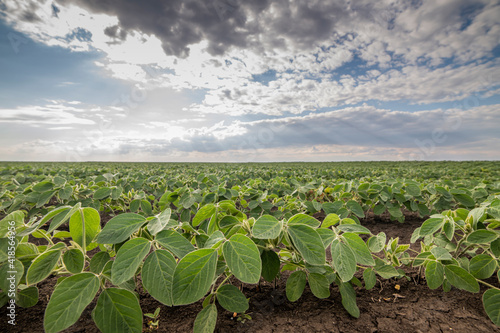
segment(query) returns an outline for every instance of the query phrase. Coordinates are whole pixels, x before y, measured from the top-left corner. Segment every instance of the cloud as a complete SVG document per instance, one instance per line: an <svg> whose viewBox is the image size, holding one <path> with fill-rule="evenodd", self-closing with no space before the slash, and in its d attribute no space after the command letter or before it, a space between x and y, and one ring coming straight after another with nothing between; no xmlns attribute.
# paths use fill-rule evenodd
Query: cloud
<svg viewBox="0 0 500 333"><path fill-rule="evenodd" d="M78 110L70 107L66 107L62 105L58 105L50 104L52 105L40 106L26 106L13 109L4 109L0 110L0 123L16 123L36 127L50 125L91 125L96 124L94 120L87 119L74 115L73 112L78 112Z"/></svg>

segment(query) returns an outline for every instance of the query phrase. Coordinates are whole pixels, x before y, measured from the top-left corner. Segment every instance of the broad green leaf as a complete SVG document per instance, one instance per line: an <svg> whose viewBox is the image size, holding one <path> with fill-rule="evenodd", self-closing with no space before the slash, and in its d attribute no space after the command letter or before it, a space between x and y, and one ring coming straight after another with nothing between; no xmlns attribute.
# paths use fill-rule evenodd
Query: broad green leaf
<svg viewBox="0 0 500 333"><path fill-rule="evenodd" d="M56 266L61 254L61 250L50 250L41 254L37 257L35 259L29 268L27 272L26 280L28 285L32 285L37 283L49 276L52 271Z"/></svg>
<svg viewBox="0 0 500 333"><path fill-rule="evenodd" d="M492 242L491 241L490 248L492 252L496 257L500 257L500 238L496 240Z"/></svg>
<svg viewBox="0 0 500 333"><path fill-rule="evenodd" d="M216 326L217 318L217 309L215 304L210 304L203 309L197 316L194 323L193 333L210 333L214 332Z"/></svg>
<svg viewBox="0 0 500 333"><path fill-rule="evenodd" d="M364 265L371 266L375 265L372 255L368 247L365 242L361 238L361 237L356 234L352 233L344 233L342 236L355 254L356 260L359 264Z"/></svg>
<svg viewBox="0 0 500 333"><path fill-rule="evenodd" d="M317 273L310 273L308 277L308 280L310 288L312 292L316 297L321 299L324 298L328 298L330 295L330 291L329 286L330 284L325 276Z"/></svg>
<svg viewBox="0 0 500 333"><path fill-rule="evenodd" d="M303 271L294 271L288 278L286 284L286 296L290 302L294 302L300 298L304 290L307 280L307 274Z"/></svg>
<svg viewBox="0 0 500 333"><path fill-rule="evenodd" d="M444 280L444 269L443 265L439 262L435 261L430 261L427 265L425 271L425 275L428 287L431 289L436 289L441 286Z"/></svg>
<svg viewBox="0 0 500 333"><path fill-rule="evenodd" d="M143 314L137 297L130 291L124 289L108 288L103 290L98 299L97 304L92 313L94 321L101 332L106 333L117 333L115 332L125 333L129 332L131 333L142 332L143 320Z"/></svg>
<svg viewBox="0 0 500 333"><path fill-rule="evenodd" d="M51 190L44 192L39 195L36 205L36 208L39 208L43 206L48 203L51 198L55 195L57 191L54 191Z"/></svg>
<svg viewBox="0 0 500 333"><path fill-rule="evenodd" d="M205 295L212 284L214 279L217 263L217 251L210 249L199 249L188 254L180 260L175 269L173 277L172 290L173 305L183 305L193 303L199 300Z"/></svg>
<svg viewBox="0 0 500 333"><path fill-rule="evenodd" d="M364 270L363 274L363 278L365 282L365 288L368 290L372 289L375 286L376 282L376 277L375 273L372 268L368 268Z"/></svg>
<svg viewBox="0 0 500 333"><path fill-rule="evenodd" d="M475 278L483 280L488 278L492 276L495 271L497 267L497 261L489 255L485 254L480 254L473 257L470 261L469 267L469 271Z"/></svg>
<svg viewBox="0 0 500 333"><path fill-rule="evenodd" d="M43 181L38 183L32 187L33 191L41 193L50 190L52 190L55 184L49 181Z"/></svg>
<svg viewBox="0 0 500 333"><path fill-rule="evenodd" d="M448 220L444 223L443 227L443 231L445 234L446 238L450 241L452 241L454 235L455 229L455 222L451 221L452 220Z"/></svg>
<svg viewBox="0 0 500 333"><path fill-rule="evenodd" d="M445 265L445 274L448 281L454 286L460 289L475 293L475 292L479 292L479 285L476 279L468 272L462 268L458 266L454 265Z"/></svg>
<svg viewBox="0 0 500 333"><path fill-rule="evenodd" d="M71 249L67 251L63 254L63 262L66 268L69 272L74 274L79 273L83 270L85 263L85 258L83 253L81 250L74 248L76 249Z"/></svg>
<svg viewBox="0 0 500 333"><path fill-rule="evenodd" d="M149 222L147 226L147 228L151 235L155 235L164 229L167 224L169 223L171 215L171 210L172 209L168 208L167 209L163 211L163 212L156 216L151 220Z"/></svg>
<svg viewBox="0 0 500 333"><path fill-rule="evenodd" d="M421 195L421 191L418 185L414 184L409 184L408 186L407 184L406 190L409 195L416 197Z"/></svg>
<svg viewBox="0 0 500 333"><path fill-rule="evenodd" d="M146 220L146 218L138 214L132 213L122 213L108 221L102 230L98 235L95 241L100 244L116 244L120 243L124 241L128 238L143 225Z"/></svg>
<svg viewBox="0 0 500 333"><path fill-rule="evenodd" d="M195 227L199 225L202 221L208 218L209 218L215 213L216 209L215 205L211 204L207 204L207 205L202 206L197 212L192 221L192 225Z"/></svg>
<svg viewBox="0 0 500 333"><path fill-rule="evenodd" d="M459 203L468 208L473 208L475 205L475 201L473 198L466 194L453 194L454 197Z"/></svg>
<svg viewBox="0 0 500 333"><path fill-rule="evenodd" d="M262 273L261 271L262 276L266 281L270 282L274 280L279 272L280 268L280 260L278 255L274 251L270 250L264 250L261 255L262 265Z"/></svg>
<svg viewBox="0 0 500 333"><path fill-rule="evenodd" d="M493 241L497 239L498 235L495 231L489 230L481 229L479 230L474 231L467 237L467 241L474 244L485 244Z"/></svg>
<svg viewBox="0 0 500 333"><path fill-rule="evenodd" d="M496 289L489 289L484 293L482 298L485 311L489 317L495 325L500 326L500 290Z"/></svg>
<svg viewBox="0 0 500 333"><path fill-rule="evenodd" d="M110 195L112 190L109 188L105 187L101 187L93 194L93 198L97 200L101 200L106 198Z"/></svg>
<svg viewBox="0 0 500 333"><path fill-rule="evenodd" d="M36 286L32 286L24 289L19 289L16 294L16 304L21 307L26 308L28 308L34 306L38 303L39 297L39 292L37 287Z"/></svg>
<svg viewBox="0 0 500 333"><path fill-rule="evenodd" d="M42 218L41 226L42 225L46 222L42 221L47 217L48 217L47 221L53 217L52 221L50 224L49 228L47 229L47 233L50 233L55 230L64 223L71 218L71 216L81 208L81 203L78 203L72 207L68 206L64 206L65 208L57 213L57 214L50 216L54 211L58 211L59 208L56 209L50 212Z"/></svg>
<svg viewBox="0 0 500 333"><path fill-rule="evenodd" d="M44 322L44 328L46 333L58 332L67 328L74 324L80 317L83 311L94 298L99 288L99 279L94 274L85 272L68 277L56 286L45 311Z"/></svg>
<svg viewBox="0 0 500 333"><path fill-rule="evenodd" d="M429 235L430 235L439 230L443 225L445 221L444 218L429 218L421 225L419 234L423 237Z"/></svg>
<svg viewBox="0 0 500 333"><path fill-rule="evenodd" d="M100 222L100 216L97 210L93 208L87 207L86 208L82 208L71 216L69 224L69 229L73 240L82 247L88 248L90 243L91 243L97 234L101 231ZM85 230L85 247L83 244L83 230Z"/></svg>
<svg viewBox="0 0 500 333"><path fill-rule="evenodd" d="M149 216L153 215L152 206L150 202L148 200L144 199L142 200L141 201L141 210L148 216Z"/></svg>
<svg viewBox="0 0 500 333"><path fill-rule="evenodd" d="M354 289L351 284L352 283L347 282L343 282L339 284L339 290L341 294L342 300L342 304L351 316L358 318L360 314L360 311L356 303L356 293Z"/></svg>
<svg viewBox="0 0 500 333"><path fill-rule="evenodd" d="M351 280L356 270L356 259L355 255L349 246L337 240L332 243L331 250L332 259L333 267L338 274L340 278L343 282L347 282Z"/></svg>
<svg viewBox="0 0 500 333"><path fill-rule="evenodd" d="M24 267L21 261L16 259L14 262L9 262L7 261L0 265L0 289L5 292L9 291L12 281L17 288L21 280L24 273ZM14 275L15 277L14 281L10 278Z"/></svg>
<svg viewBox="0 0 500 333"><path fill-rule="evenodd" d="M452 260L453 258L449 252L449 251L444 248L440 247L434 247L436 248L432 248L430 252L434 255L435 259L438 260Z"/></svg>
<svg viewBox="0 0 500 333"><path fill-rule="evenodd" d="M325 249L321 238L315 229L307 225L301 224L294 224L288 226L288 233L298 251L299 251L305 261L312 265L324 265L326 258L325 253Z"/></svg>
<svg viewBox="0 0 500 333"><path fill-rule="evenodd" d="M58 191L58 196L59 194L60 199L64 200L68 200L71 196L73 193L73 188L70 186L64 186L66 187L62 188Z"/></svg>
<svg viewBox="0 0 500 333"><path fill-rule="evenodd" d="M257 219L252 229L252 233L255 238L260 239L274 239L278 237L280 233L281 229L281 224L274 216L268 215L264 215Z"/></svg>
<svg viewBox="0 0 500 333"><path fill-rule="evenodd" d="M367 228L362 226L358 224L342 224L338 226L337 229L344 232L349 232L359 234L371 234L371 233ZM342 220L345 221L346 219Z"/></svg>
<svg viewBox="0 0 500 333"><path fill-rule="evenodd" d="M225 239L224 234L220 231L218 230L216 231L210 235L204 244L203 248L217 248Z"/></svg>
<svg viewBox="0 0 500 333"><path fill-rule="evenodd" d="M217 299L219 303L222 307L228 311L238 313L243 313L248 310L249 306L248 301L243 293L235 286L230 284L227 284L220 287L217 291Z"/></svg>
<svg viewBox="0 0 500 333"><path fill-rule="evenodd" d="M300 213L293 216L289 219L287 223L289 226L294 225L306 225L315 228L319 227L319 226L321 222L311 216L301 213Z"/></svg>
<svg viewBox="0 0 500 333"><path fill-rule="evenodd" d="M143 266L141 275L144 288L147 290L150 295L162 303L168 306L172 306L173 303L172 298L172 285L173 275L177 264L175 258L167 250L156 250L149 255L145 261Z"/></svg>
<svg viewBox="0 0 500 333"><path fill-rule="evenodd" d="M156 241L160 243L164 247L170 251L181 260L185 255L195 250L194 246L184 237L179 233L173 230L163 230L156 235Z"/></svg>
<svg viewBox="0 0 500 333"><path fill-rule="evenodd" d="M357 216L361 218L363 218L365 217L364 212L360 204L357 202L353 200L349 200L346 204L347 209L348 209Z"/></svg>
<svg viewBox="0 0 500 333"><path fill-rule="evenodd" d="M14 226L16 229L24 224L25 213L22 211L15 211L9 214L0 221L0 238L4 238L7 237L7 233L9 232L9 227ZM13 221L13 224L9 224L12 223Z"/></svg>
<svg viewBox="0 0 500 333"><path fill-rule="evenodd" d="M369 246L370 251L376 253L382 251L385 246L386 240L386 235L384 232L380 232L378 235L370 237L367 242L368 248Z"/></svg>
<svg viewBox="0 0 500 333"><path fill-rule="evenodd" d="M262 264L259 250L253 241L249 238L241 234L236 234L229 239L229 241L225 242L223 246L223 252L227 265L236 278L245 283L256 283L259 281L261 274L261 270Z"/></svg>
<svg viewBox="0 0 500 333"><path fill-rule="evenodd" d="M337 214L331 213L326 216L322 223L321 228L328 228L337 224L340 222L340 218Z"/></svg>
<svg viewBox="0 0 500 333"><path fill-rule="evenodd" d="M96 274L100 274L103 270L105 265L107 264L110 259L110 255L106 252L101 251L101 252L96 253L91 259L90 261L90 265L89 269L91 273L92 272Z"/></svg>
<svg viewBox="0 0 500 333"><path fill-rule="evenodd" d="M397 207L392 207L387 209L391 216L397 218L403 217L403 214L400 207L396 206Z"/></svg>
<svg viewBox="0 0 500 333"><path fill-rule="evenodd" d="M116 285L121 284L134 277L135 273L145 257L149 253L151 246L151 242L144 238L135 238L126 242L118 251L111 270L112 283Z"/></svg>
<svg viewBox="0 0 500 333"><path fill-rule="evenodd" d="M336 236L333 230L324 228L319 228L315 230L319 235L322 241L324 247L327 248L335 238Z"/></svg>

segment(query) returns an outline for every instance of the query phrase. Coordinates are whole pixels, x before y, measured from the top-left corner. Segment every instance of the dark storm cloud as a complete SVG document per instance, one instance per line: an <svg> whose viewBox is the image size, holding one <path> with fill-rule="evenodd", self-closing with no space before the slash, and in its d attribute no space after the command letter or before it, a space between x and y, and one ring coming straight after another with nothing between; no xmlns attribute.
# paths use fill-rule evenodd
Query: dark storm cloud
<svg viewBox="0 0 500 333"><path fill-rule="evenodd" d="M132 29L157 36L161 40L165 54L188 57L190 46L204 40L208 42L207 51L213 55L221 55L232 47L242 48L249 47L259 48L263 43L270 44L274 47L288 47L290 43L300 47L309 47L315 42L329 37L332 33L336 17L341 16L345 7L328 2L297 0L287 0L273 1L265 0L251 1L229 0L174 0L170 1L158 0L143 1L129 0L57 0L61 4L73 3L88 9L92 12L118 16L120 27L126 30ZM265 41L260 38L263 33L267 34Z"/></svg>
<svg viewBox="0 0 500 333"><path fill-rule="evenodd" d="M127 31L122 29L120 29L118 25L114 25L116 26L111 26L104 29L104 34L114 39L118 39L123 41L125 40L127 35Z"/></svg>

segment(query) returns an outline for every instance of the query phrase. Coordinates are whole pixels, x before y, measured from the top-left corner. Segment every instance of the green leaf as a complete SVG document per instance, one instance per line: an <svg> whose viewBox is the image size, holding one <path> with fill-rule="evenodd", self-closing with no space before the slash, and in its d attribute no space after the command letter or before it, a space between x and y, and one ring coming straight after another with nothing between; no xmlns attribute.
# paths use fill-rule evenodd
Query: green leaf
<svg viewBox="0 0 500 333"><path fill-rule="evenodd" d="M184 237L179 233L173 230L163 230L156 235L156 241L160 243L164 247L170 251L181 260L185 255L195 250L195 247Z"/></svg>
<svg viewBox="0 0 500 333"><path fill-rule="evenodd" d="M500 257L500 238L496 240L492 242L491 241L490 248L492 252L496 257Z"/></svg>
<svg viewBox="0 0 500 333"><path fill-rule="evenodd" d="M307 225L301 224L294 224L288 226L288 232L295 246L302 256L306 262L312 265L323 265L326 260L325 249L321 238L315 229Z"/></svg>
<svg viewBox="0 0 500 333"><path fill-rule="evenodd" d="M94 321L101 332L106 333L115 333L117 332L124 333L131 332L129 333L142 332L143 320L142 311L138 300L134 293L124 289L108 288L103 290L98 299L97 304L92 313Z"/></svg>
<svg viewBox="0 0 500 333"><path fill-rule="evenodd" d="M337 214L331 213L326 216L322 223L321 228L327 228L331 226L333 226L340 222L340 218Z"/></svg>
<svg viewBox="0 0 500 333"><path fill-rule="evenodd" d="M70 186L64 186L66 187L62 188L58 191L58 196L59 194L60 199L64 200L68 200L71 196L73 192L73 188Z"/></svg>
<svg viewBox="0 0 500 333"><path fill-rule="evenodd" d="M325 248L326 249L331 243L335 238L336 236L333 230L329 229L321 228L316 229L316 231L319 235Z"/></svg>
<svg viewBox="0 0 500 333"><path fill-rule="evenodd" d="M474 244L485 244L493 241L497 239L498 235L495 231L489 230L481 229L479 230L474 231L467 237L467 241Z"/></svg>
<svg viewBox="0 0 500 333"><path fill-rule="evenodd" d="M193 333L210 333L214 332L216 326L217 318L217 309L215 304L210 304L203 309L197 316L194 323Z"/></svg>
<svg viewBox="0 0 500 333"><path fill-rule="evenodd" d="M85 272L68 277L56 286L45 311L44 320L44 328L46 333L58 332L67 328L74 324L80 317L83 311L94 298L99 288L99 279L94 274Z"/></svg>
<svg viewBox="0 0 500 333"><path fill-rule="evenodd" d="M306 225L312 228L318 228L321 222L314 218L308 215L301 213L300 213L293 216L289 219L287 223L289 226L294 225Z"/></svg>
<svg viewBox="0 0 500 333"><path fill-rule="evenodd" d="M317 273L310 273L308 277L308 280L310 288L312 292L316 297L321 299L326 298L330 296L329 282L325 276Z"/></svg>
<svg viewBox="0 0 500 333"><path fill-rule="evenodd" d="M71 249L65 252L63 256L63 262L66 268L69 272L74 274L79 273L83 270L85 263L85 258L83 253L81 250L74 248L76 249Z"/></svg>
<svg viewBox="0 0 500 333"><path fill-rule="evenodd" d="M262 265L262 270L261 274L264 279L269 282L273 281L279 272L280 268L280 260L278 255L274 251L270 250L264 250L261 255Z"/></svg>
<svg viewBox="0 0 500 333"><path fill-rule="evenodd" d="M156 216L151 220L149 222L147 226L147 228L151 235L155 235L164 229L167 224L169 223L171 215L171 210L172 209L168 208L167 209L163 211L163 212Z"/></svg>
<svg viewBox="0 0 500 333"><path fill-rule="evenodd" d="M249 238L241 234L235 234L223 246L223 252L227 265L236 278L245 283L256 283L259 281L261 274L261 270L262 264L259 250L253 241Z"/></svg>
<svg viewBox="0 0 500 333"><path fill-rule="evenodd" d="M425 275L428 287L431 289L436 289L441 286L444 280L444 266L440 262L434 261L430 261L427 265L425 271Z"/></svg>
<svg viewBox="0 0 500 333"><path fill-rule="evenodd" d="M337 240L332 243L331 250L332 259L333 267L336 271L343 282L347 282L351 280L356 270L356 259L355 255L349 246Z"/></svg>
<svg viewBox="0 0 500 333"><path fill-rule="evenodd" d="M274 239L278 237L280 233L282 227L280 222L273 216L269 215L264 215L257 219L252 229L252 233L255 238L260 239Z"/></svg>
<svg viewBox="0 0 500 333"><path fill-rule="evenodd" d="M384 232L380 232L377 236L373 236L368 239L367 244L371 252L377 253L378 252L382 251L385 246L386 240L386 235Z"/></svg>
<svg viewBox="0 0 500 333"><path fill-rule="evenodd" d="M92 272L96 274L101 274L105 265L107 264L110 259L110 255L106 252L101 251L95 254L90 261L90 265L89 269L91 273Z"/></svg>
<svg viewBox="0 0 500 333"><path fill-rule="evenodd" d="M112 283L116 285L121 284L134 277L135 273L145 257L149 253L151 246L151 242L144 238L135 238L126 242L118 251L114 262L111 271Z"/></svg>
<svg viewBox="0 0 500 333"><path fill-rule="evenodd" d="M460 289L475 293L479 291L479 285L476 279L472 275L462 268L458 266L454 265L445 265L445 274L448 281L454 286Z"/></svg>
<svg viewBox="0 0 500 333"><path fill-rule="evenodd" d="M294 271L288 278L286 284L286 296L290 302L294 302L300 298L304 290L307 280L307 274L303 271Z"/></svg>
<svg viewBox="0 0 500 333"><path fill-rule="evenodd" d="M168 306L172 306L173 303L172 298L172 287L173 275L177 264L175 258L167 250L156 250L148 256L143 265L141 274L143 285L147 292L153 297L162 303Z"/></svg>
<svg viewBox="0 0 500 333"><path fill-rule="evenodd" d="M469 272L476 278L481 280L486 279L492 276L495 271L497 267L497 261L489 255L485 254L480 254L473 257L470 261L469 268Z"/></svg>
<svg viewBox="0 0 500 333"><path fill-rule="evenodd" d="M26 280L28 285L32 285L37 283L45 279L52 271L56 266L61 254L61 250L50 250L43 253L36 257L29 268L27 272Z"/></svg>
<svg viewBox="0 0 500 333"><path fill-rule="evenodd" d="M107 198L111 193L111 189L106 187L101 187L103 188L99 188L93 195L93 198L97 200L101 200Z"/></svg>
<svg viewBox="0 0 500 333"><path fill-rule="evenodd" d="M48 181L43 181L38 183L32 187L33 191L41 193L53 189L54 185L52 182Z"/></svg>
<svg viewBox="0 0 500 333"><path fill-rule="evenodd" d="M349 200L346 204L347 209L348 209L357 216L361 218L364 218L365 216L364 212L360 204L357 202L353 200Z"/></svg>
<svg viewBox="0 0 500 333"><path fill-rule="evenodd" d="M365 242L361 238L361 237L356 234L352 233L344 233L342 236L353 251L355 255L357 262L362 265L372 266L375 265L372 255L368 247Z"/></svg>
<svg viewBox="0 0 500 333"><path fill-rule="evenodd" d="M12 264L7 261L0 265L0 289L6 293L10 288L11 283L14 282L15 286L17 287L21 280L24 273L24 267L21 261L16 259ZM15 274L15 280L13 281L10 278ZM15 272L14 274L11 272Z"/></svg>
<svg viewBox="0 0 500 333"><path fill-rule="evenodd" d="M86 208L82 208L71 216L69 224L69 229L73 240L83 248L83 230L85 230L85 248L88 248L90 243L91 243L97 234L101 231L100 222L100 216L97 210L93 208L87 207Z"/></svg>
<svg viewBox="0 0 500 333"><path fill-rule="evenodd" d="M122 213L108 221L102 230L98 235L95 241L100 244L116 244L120 243L124 241L142 226L146 220L146 218L138 214L132 213Z"/></svg>
<svg viewBox="0 0 500 333"><path fill-rule="evenodd" d="M230 284L227 284L220 287L217 291L217 299L219 303L222 307L228 311L238 313L243 313L248 310L249 306L248 301L243 293L235 286Z"/></svg>
<svg viewBox="0 0 500 333"><path fill-rule="evenodd" d="M443 226L443 231L445 234L446 238L450 241L452 241L454 235L455 229L455 222L454 222L451 220L446 220L446 221Z"/></svg>
<svg viewBox="0 0 500 333"><path fill-rule="evenodd" d="M36 286L32 286L27 288L18 290L16 294L16 304L21 307L26 308L28 308L34 306L38 303L39 297L39 292L37 287Z"/></svg>
<svg viewBox="0 0 500 333"><path fill-rule="evenodd" d="M443 225L445 221L444 218L429 218L421 225L419 234L422 237L433 234L434 233L440 229Z"/></svg>
<svg viewBox="0 0 500 333"><path fill-rule="evenodd" d="M494 289L488 289L483 295L483 303L485 311L489 317L495 325L500 326L500 290Z"/></svg>
<svg viewBox="0 0 500 333"><path fill-rule="evenodd" d="M339 284L339 290L341 294L342 300L342 304L351 316L358 318L360 314L360 311L356 303L356 293L354 289L351 284L352 283L347 282L343 282Z"/></svg>
<svg viewBox="0 0 500 333"><path fill-rule="evenodd" d="M475 205L475 201L473 198L466 194L453 194L454 197L459 203L468 208L473 208Z"/></svg>
<svg viewBox="0 0 500 333"><path fill-rule="evenodd" d="M418 185L414 184L410 184L406 186L406 190L408 194L414 197L420 196L421 195L421 191Z"/></svg>
<svg viewBox="0 0 500 333"><path fill-rule="evenodd" d="M51 198L56 194L56 191L49 190L49 191L44 192L39 195L36 205L36 208L39 208L43 206L47 203L48 203Z"/></svg>
<svg viewBox="0 0 500 333"><path fill-rule="evenodd" d="M371 234L371 233L367 228L362 226L358 224L342 224L338 226L337 229L344 232L349 232L359 234ZM346 220L348 219L344 219L343 222Z"/></svg>
<svg viewBox="0 0 500 333"><path fill-rule="evenodd" d="M202 221L208 218L209 218L215 213L216 209L215 205L211 204L207 204L207 205L202 206L197 212L192 221L192 225L195 227L199 225Z"/></svg>
<svg viewBox="0 0 500 333"><path fill-rule="evenodd" d="M365 288L368 290L372 289L375 286L376 282L376 277L375 273L372 268L368 268L364 270L363 274L363 278L365 282Z"/></svg>
<svg viewBox="0 0 500 333"><path fill-rule="evenodd" d="M196 302L204 296L212 284L215 276L217 261L217 251L210 249L199 249L188 254L180 260L174 272L172 287L172 296L174 305L183 305Z"/></svg>
<svg viewBox="0 0 500 333"><path fill-rule="evenodd" d="M60 207L53 210L47 214L43 217L40 225L42 225L45 223L44 219L48 217L47 221L53 217L52 221L50 224L49 228L47 229L47 233L49 233L55 230L64 223L71 218L71 216L81 208L81 203L78 203L72 207L68 206L63 206L66 207L65 209L60 211L56 214L52 215L55 211L58 211Z"/></svg>
<svg viewBox="0 0 500 333"><path fill-rule="evenodd" d="M430 251L434 256L436 260L452 260L453 258L449 252L449 251L444 248L440 247L435 247Z"/></svg>

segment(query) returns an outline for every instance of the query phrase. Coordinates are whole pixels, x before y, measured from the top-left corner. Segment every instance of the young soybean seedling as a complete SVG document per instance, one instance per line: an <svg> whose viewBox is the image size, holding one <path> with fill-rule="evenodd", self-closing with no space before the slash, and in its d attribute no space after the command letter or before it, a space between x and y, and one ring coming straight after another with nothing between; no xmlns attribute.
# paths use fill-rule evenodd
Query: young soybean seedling
<svg viewBox="0 0 500 333"><path fill-rule="evenodd" d="M160 307L158 307L153 314L151 313L146 313L145 316L152 319L153 320L148 320L148 324L149 328L150 331L157 330L158 330L159 326L159 317Z"/></svg>

